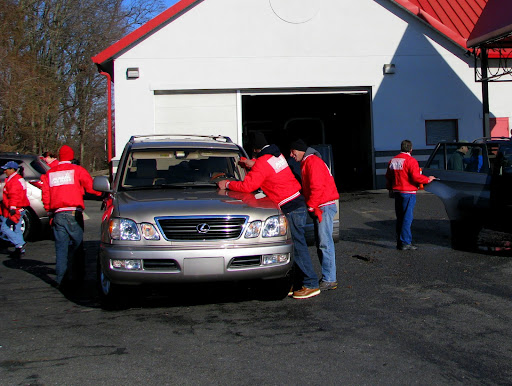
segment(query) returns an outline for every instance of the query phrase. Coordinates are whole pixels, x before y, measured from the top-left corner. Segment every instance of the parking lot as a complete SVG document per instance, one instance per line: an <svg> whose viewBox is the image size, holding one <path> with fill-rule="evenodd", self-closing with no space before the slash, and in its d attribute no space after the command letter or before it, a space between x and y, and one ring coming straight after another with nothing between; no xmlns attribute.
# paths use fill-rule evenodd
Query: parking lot
<svg viewBox="0 0 512 386"><path fill-rule="evenodd" d="M102 309L96 291L96 253L99 241L100 201L86 201L86 281L76 292L63 294L53 287L55 256L51 239L28 243L26 257L18 261L9 259L5 250L0 252L0 377L3 385L96 384L237 384L242 385L265 384L408 384L512 384L512 378L512 274L512 256L507 237L484 231L478 253L459 252L450 249L449 224L440 199L429 193L419 194L413 225L413 241L421 248L417 251L399 251L395 249L393 201L382 191L343 193L340 202L341 240L336 245L339 288L311 299L270 301L264 298L251 286L241 284L187 285L131 291L123 302L113 309Z"/></svg>

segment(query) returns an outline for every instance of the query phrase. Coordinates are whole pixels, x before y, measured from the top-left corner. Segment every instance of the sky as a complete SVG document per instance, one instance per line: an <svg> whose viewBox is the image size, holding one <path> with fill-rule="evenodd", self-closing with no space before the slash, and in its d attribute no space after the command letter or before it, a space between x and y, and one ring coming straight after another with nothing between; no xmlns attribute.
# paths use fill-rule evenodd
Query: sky
<svg viewBox="0 0 512 386"><path fill-rule="evenodd" d="M166 6L168 8L178 2L180 0L164 0L164 3Z"/></svg>

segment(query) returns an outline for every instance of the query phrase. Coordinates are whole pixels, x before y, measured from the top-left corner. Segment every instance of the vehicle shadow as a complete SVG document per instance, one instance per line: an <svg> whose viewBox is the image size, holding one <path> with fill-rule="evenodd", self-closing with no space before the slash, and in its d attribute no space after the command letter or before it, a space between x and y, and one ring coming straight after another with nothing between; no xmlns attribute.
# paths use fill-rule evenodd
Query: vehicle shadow
<svg viewBox="0 0 512 386"><path fill-rule="evenodd" d="M383 221L370 221L365 223L366 228L343 228L340 233L341 240L353 242L386 249L395 249L395 220L385 220ZM433 246L451 248L450 233L450 223L446 220L415 219L412 226L413 242L416 244L423 244ZM477 249L470 252L484 255L503 256L501 257L512 256L512 235L493 231L484 228L480 233L478 238Z"/></svg>

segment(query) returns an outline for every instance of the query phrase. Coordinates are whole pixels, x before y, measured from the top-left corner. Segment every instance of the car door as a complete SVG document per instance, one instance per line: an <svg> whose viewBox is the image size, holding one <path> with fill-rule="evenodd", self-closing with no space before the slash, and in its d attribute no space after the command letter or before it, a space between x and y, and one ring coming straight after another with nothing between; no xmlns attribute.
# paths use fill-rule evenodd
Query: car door
<svg viewBox="0 0 512 386"><path fill-rule="evenodd" d="M489 159L486 144L478 143L457 142L455 143L439 143L423 169L423 174L436 176L436 180L425 186L425 190L437 195L443 202L450 220L467 220L474 221L484 217L486 212L490 207L490 185L491 179Z"/></svg>

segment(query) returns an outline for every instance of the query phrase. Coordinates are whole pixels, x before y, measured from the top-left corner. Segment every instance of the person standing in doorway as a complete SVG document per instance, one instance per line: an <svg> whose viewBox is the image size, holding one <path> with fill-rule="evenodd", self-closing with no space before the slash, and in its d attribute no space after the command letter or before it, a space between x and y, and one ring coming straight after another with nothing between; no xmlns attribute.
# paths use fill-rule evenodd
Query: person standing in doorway
<svg viewBox="0 0 512 386"><path fill-rule="evenodd" d="M2 168L7 177L3 189L3 196L1 204L2 214L3 219L1 227L1 231L9 241L14 245L15 249L10 255L11 258L22 258L25 253L25 241L23 235L22 224L21 220L24 214L26 207L31 206L27 196L27 187L26 182L22 176L18 173L19 165L13 161L8 161Z"/></svg>
<svg viewBox="0 0 512 386"><path fill-rule="evenodd" d="M295 264L303 275L300 289L294 289L292 295L296 299L305 299L320 295L320 290L318 284L318 278L313 267L305 236L305 227L307 216L307 211L304 198L300 192L301 186L293 174L279 148L274 144L269 145L262 133L258 132L253 143L256 160L245 160L247 166L250 170L243 181L236 181L222 180L216 183L220 189L232 190L236 192L252 192L261 188L268 198L277 205L286 216L289 224L294 245ZM299 276L295 274L294 281L298 281Z"/></svg>
<svg viewBox="0 0 512 386"><path fill-rule="evenodd" d="M334 243L332 235L333 231L333 221L337 211L336 201L339 199L339 194L333 177L329 169L321 157L320 153L305 143L302 139L298 139L290 144L290 156L301 165L302 192L305 198L308 211L313 218L315 223L315 237L318 255L322 269L322 278L319 284L320 290L332 290L337 288L335 249Z"/></svg>
<svg viewBox="0 0 512 386"><path fill-rule="evenodd" d="M390 196L393 196L395 200L395 211L397 219L396 226L396 231L397 249L402 250L416 250L418 247L412 244L412 238L411 227L413 219L413 212L416 201L416 193L420 184L427 184L434 180L434 176L427 177L422 175L417 160L412 157L411 153L413 149L412 142L404 139L401 143L401 153L392 158L388 164L386 175L386 187L390 192Z"/></svg>
<svg viewBox="0 0 512 386"><path fill-rule="evenodd" d="M59 164L49 170L46 174L42 175L43 186L42 193L43 204L52 221L53 232L55 237L56 265L56 283L60 288L67 271L71 271L72 258L81 245L83 239L84 225L83 214L84 206L83 191L99 196L103 194L92 189L93 182L92 178L85 168L71 163L74 158L74 150L65 144L59 151Z"/></svg>

